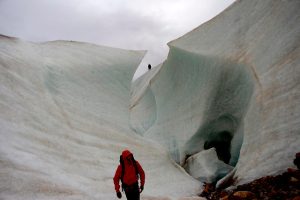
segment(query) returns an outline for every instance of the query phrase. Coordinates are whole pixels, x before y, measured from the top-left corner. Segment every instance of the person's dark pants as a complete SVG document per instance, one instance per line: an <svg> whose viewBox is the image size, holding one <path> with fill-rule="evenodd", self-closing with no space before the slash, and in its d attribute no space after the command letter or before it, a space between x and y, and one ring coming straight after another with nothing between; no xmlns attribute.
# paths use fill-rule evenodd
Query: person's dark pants
<svg viewBox="0 0 300 200"><path fill-rule="evenodd" d="M140 195L138 183L136 183L132 185L124 185L124 189L126 196L127 200L140 200Z"/></svg>

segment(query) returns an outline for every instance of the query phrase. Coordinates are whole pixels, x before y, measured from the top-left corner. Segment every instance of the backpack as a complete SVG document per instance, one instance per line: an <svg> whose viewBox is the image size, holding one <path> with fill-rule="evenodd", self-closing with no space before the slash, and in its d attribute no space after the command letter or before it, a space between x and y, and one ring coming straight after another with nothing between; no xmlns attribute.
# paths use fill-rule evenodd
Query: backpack
<svg viewBox="0 0 300 200"><path fill-rule="evenodd" d="M121 176L122 190L124 190L124 185L123 180L125 172L125 168L124 161L122 157L122 155L120 155L120 164L122 168ZM136 161L135 160L133 156L132 155L132 159L135 170L136 175L137 179L139 178L139 174Z"/></svg>

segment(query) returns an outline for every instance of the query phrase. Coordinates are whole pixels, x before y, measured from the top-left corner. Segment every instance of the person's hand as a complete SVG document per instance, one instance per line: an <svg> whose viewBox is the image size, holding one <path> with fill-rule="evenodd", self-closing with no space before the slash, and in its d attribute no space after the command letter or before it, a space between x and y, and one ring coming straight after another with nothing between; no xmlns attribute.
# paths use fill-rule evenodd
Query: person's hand
<svg viewBox="0 0 300 200"><path fill-rule="evenodd" d="M141 185L140 188L140 193L142 193L142 192L144 188L145 187Z"/></svg>
<svg viewBox="0 0 300 200"><path fill-rule="evenodd" d="M122 195L120 191L119 190L116 194L119 199L123 198L122 197Z"/></svg>

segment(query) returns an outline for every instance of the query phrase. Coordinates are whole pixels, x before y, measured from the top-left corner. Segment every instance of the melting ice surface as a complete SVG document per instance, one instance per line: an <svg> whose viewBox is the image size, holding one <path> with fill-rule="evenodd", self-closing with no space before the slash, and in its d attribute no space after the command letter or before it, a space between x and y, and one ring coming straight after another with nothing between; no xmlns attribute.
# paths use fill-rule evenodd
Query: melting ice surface
<svg viewBox="0 0 300 200"><path fill-rule="evenodd" d="M201 181L215 182L229 173L218 185L233 177L237 185L262 176L279 173L292 165L292 159L295 153L299 151L300 109L299 103L300 77L299 64L300 2L296 0L285 1L259 0L247 1L236 1L236 3L214 19L180 38L169 43L170 50L167 60L161 65L154 68L131 85L132 75L146 52L124 50L83 43L60 41L36 44L4 36L0 38L0 199L116 199L112 180L121 151L126 148L130 149L146 170L146 183L142 198L147 199L159 198L176 199L187 196L194 196L201 192Z"/></svg>

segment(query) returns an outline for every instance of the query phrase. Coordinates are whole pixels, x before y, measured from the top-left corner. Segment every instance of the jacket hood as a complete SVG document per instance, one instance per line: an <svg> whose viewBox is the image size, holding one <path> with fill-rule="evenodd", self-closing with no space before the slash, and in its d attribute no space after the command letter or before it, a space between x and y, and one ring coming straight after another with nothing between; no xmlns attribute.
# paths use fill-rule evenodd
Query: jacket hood
<svg viewBox="0 0 300 200"><path fill-rule="evenodd" d="M133 155L129 150L124 150L122 153L123 160L124 159L128 157L128 156Z"/></svg>

